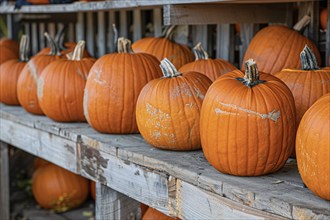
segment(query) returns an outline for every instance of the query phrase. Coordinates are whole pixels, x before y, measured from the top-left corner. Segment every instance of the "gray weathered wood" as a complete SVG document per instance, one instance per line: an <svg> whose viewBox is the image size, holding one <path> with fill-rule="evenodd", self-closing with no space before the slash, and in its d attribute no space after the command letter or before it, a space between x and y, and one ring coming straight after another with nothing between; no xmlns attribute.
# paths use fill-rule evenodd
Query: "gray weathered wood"
<svg viewBox="0 0 330 220"><path fill-rule="evenodd" d="M127 11L125 10L120 10L120 14L119 31L119 37L123 37L127 38L128 36L128 32L127 15Z"/></svg>
<svg viewBox="0 0 330 220"><path fill-rule="evenodd" d="M115 24L116 23L115 18L115 11L109 11L108 14L108 31L107 35L108 43L108 52L110 53L115 52L116 45L115 44L114 39L114 35L113 24Z"/></svg>
<svg viewBox="0 0 330 220"><path fill-rule="evenodd" d="M92 56L95 56L95 48L94 31L94 13L92 12L87 12L87 22L86 29L88 30L87 32L86 41L86 45L89 52Z"/></svg>
<svg viewBox="0 0 330 220"><path fill-rule="evenodd" d="M209 39L208 30L208 26L206 25L193 25L192 28L192 32L191 34L193 45L195 45L199 42L201 42L202 45L205 50L208 51L208 43Z"/></svg>
<svg viewBox="0 0 330 220"><path fill-rule="evenodd" d="M163 24L162 19L162 9L160 8L156 8L154 9L153 10L153 18L154 32L154 36L157 37L161 36L162 32L162 28Z"/></svg>
<svg viewBox="0 0 330 220"><path fill-rule="evenodd" d="M250 42L257 30L257 26L254 24L240 24L240 34L242 46L241 44L240 49L240 56L239 58L240 62L239 64L241 65L243 61L243 58Z"/></svg>
<svg viewBox="0 0 330 220"><path fill-rule="evenodd" d="M139 9L134 9L133 12L133 42L134 42L142 38L142 19L141 12L143 12Z"/></svg>
<svg viewBox="0 0 330 220"><path fill-rule="evenodd" d="M231 26L228 24L219 24L218 26L217 24L216 52L217 50L216 56L217 58L221 58L225 60L229 61L233 63L233 44L231 43L231 39L233 39L233 30L231 30Z"/></svg>
<svg viewBox="0 0 330 220"><path fill-rule="evenodd" d="M96 183L96 219L101 220L116 219L121 220L128 219L130 220L141 219L140 203L128 197L123 194L116 191L100 183Z"/></svg>
<svg viewBox="0 0 330 220"><path fill-rule="evenodd" d="M75 24L73 23L69 23L68 26L67 36L68 42L75 42Z"/></svg>
<svg viewBox="0 0 330 220"><path fill-rule="evenodd" d="M97 33L97 48L98 52L97 57L99 57L103 56L106 52L106 44L105 21L105 12L101 11L100 11L98 12L97 13L97 26L98 24Z"/></svg>
<svg viewBox="0 0 330 220"><path fill-rule="evenodd" d="M51 37L55 37L56 33L56 24L52 22L50 23L48 23L47 30L47 31Z"/></svg>
<svg viewBox="0 0 330 220"><path fill-rule="evenodd" d="M7 20L6 26L7 24L7 31L8 35L7 37L11 39L13 39L15 37L13 32L14 32L13 28L14 29L13 25L14 23L13 15L11 14L9 14L5 17L7 18L6 22Z"/></svg>
<svg viewBox="0 0 330 220"><path fill-rule="evenodd" d="M76 30L76 41L78 42L80 40L86 40L85 35L85 29L84 14L82 12L78 12L80 13L77 13L77 17Z"/></svg>
<svg viewBox="0 0 330 220"><path fill-rule="evenodd" d="M34 22L31 25L31 31L30 46L31 44L30 49L31 49L33 54L36 54L39 50L38 32L37 24L38 23Z"/></svg>
<svg viewBox="0 0 330 220"><path fill-rule="evenodd" d="M9 181L10 183L9 176L9 156L8 151L9 145L2 141L0 141L0 219L10 219L10 193L9 195L10 188Z"/></svg>
<svg viewBox="0 0 330 220"><path fill-rule="evenodd" d="M194 24L215 24L238 23L256 23L279 22L285 22L286 18L286 4L272 4L271 6L266 4L200 4L198 5L168 5L164 6L164 24L167 25Z"/></svg>
<svg viewBox="0 0 330 220"><path fill-rule="evenodd" d="M39 22L39 41L40 49L47 47L46 43L45 42L44 31L45 33L46 29L45 23L41 22L40 24Z"/></svg>

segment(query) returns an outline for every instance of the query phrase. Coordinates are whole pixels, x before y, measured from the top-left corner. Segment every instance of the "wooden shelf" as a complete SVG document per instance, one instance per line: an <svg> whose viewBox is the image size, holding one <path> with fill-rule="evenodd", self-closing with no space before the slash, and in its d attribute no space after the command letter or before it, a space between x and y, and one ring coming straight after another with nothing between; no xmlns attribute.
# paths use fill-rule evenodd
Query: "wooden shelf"
<svg viewBox="0 0 330 220"><path fill-rule="evenodd" d="M257 219L282 218L307 219L330 218L329 202L321 199L311 193L308 189L304 187L297 170L295 160L289 160L284 168L278 172L270 175L258 177L236 177L222 174L214 169L206 160L202 151L182 152L163 151L154 148L145 143L140 135L108 135L98 133L86 123L57 123L43 116L34 116L29 114L20 107L12 107L0 104L0 140L35 155L43 158L83 176L101 183L136 200L153 207L165 213L185 219L207 219L232 218Z"/></svg>
<svg viewBox="0 0 330 220"><path fill-rule="evenodd" d="M311 1L309 0L207 0L203 1L199 0L128 0L125 1L121 0L112 0L108 1L80 2L75 2L71 4L61 4L43 5L39 5L23 6L19 9L14 10L14 5L8 4L10 5L2 4L0 8L0 13L8 14L21 13L70 13L92 11L104 11L114 9L136 8L139 7L153 7L166 5L173 4L179 4L216 3L230 3L234 4L245 3L273 3L304 2Z"/></svg>

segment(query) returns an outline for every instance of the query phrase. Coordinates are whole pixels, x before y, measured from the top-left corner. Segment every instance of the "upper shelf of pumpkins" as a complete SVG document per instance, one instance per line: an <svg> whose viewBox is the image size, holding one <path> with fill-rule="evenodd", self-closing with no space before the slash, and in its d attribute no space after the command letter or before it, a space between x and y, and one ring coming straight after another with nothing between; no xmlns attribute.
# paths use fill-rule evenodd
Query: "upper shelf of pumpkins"
<svg viewBox="0 0 330 220"><path fill-rule="evenodd" d="M73 12L71 13L86 11L98 11L116 9L142 7L150 7L161 6L169 4L178 4L215 3L231 3L235 4L244 3L274 3L297 2L306 2L311 0L203 0L205 1L197 0L134 0L126 1L120 0L98 1L93 0L79 1L74 2L70 4L47 4L50 0L27 0L35 5L24 5L19 9L15 9L14 5L6 3L1 5L0 9L0 13L66 13Z"/></svg>

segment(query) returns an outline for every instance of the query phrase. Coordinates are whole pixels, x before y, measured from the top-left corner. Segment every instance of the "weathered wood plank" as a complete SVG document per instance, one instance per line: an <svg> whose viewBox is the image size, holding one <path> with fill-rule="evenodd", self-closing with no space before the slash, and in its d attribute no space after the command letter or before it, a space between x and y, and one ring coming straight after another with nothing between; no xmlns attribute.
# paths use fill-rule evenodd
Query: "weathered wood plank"
<svg viewBox="0 0 330 220"><path fill-rule="evenodd" d="M221 25L217 25L217 29L216 48L216 57L219 58L229 61L233 63L233 58L232 54L233 48L233 44L231 43L231 39L233 39L233 33L231 30L230 24L219 24Z"/></svg>
<svg viewBox="0 0 330 220"><path fill-rule="evenodd" d="M157 37L161 36L162 32L162 28L163 24L162 19L162 9L160 8L156 8L154 9L153 10L153 20L154 32L154 36Z"/></svg>
<svg viewBox="0 0 330 220"><path fill-rule="evenodd" d="M35 54L39 51L39 47L38 32L37 23L35 22L34 21L31 25L31 35L30 42L31 46L30 49L31 49L33 54Z"/></svg>
<svg viewBox="0 0 330 220"><path fill-rule="evenodd" d="M45 44L45 40L44 33L46 30L46 28L45 23L41 22L40 24L39 22L39 41L40 49L44 48L48 45Z"/></svg>
<svg viewBox="0 0 330 220"><path fill-rule="evenodd" d="M128 33L127 16L127 11L125 10L120 10L120 16L119 33L119 37L123 37L127 38L128 37Z"/></svg>
<svg viewBox="0 0 330 220"><path fill-rule="evenodd" d="M76 41L78 42L80 40L85 40L85 29L84 14L82 12L78 12L80 13L77 13L77 17L76 30Z"/></svg>
<svg viewBox="0 0 330 220"><path fill-rule="evenodd" d="M115 219L141 219L140 203L102 184L96 182L96 219L102 220Z"/></svg>
<svg viewBox="0 0 330 220"><path fill-rule="evenodd" d="M241 65L243 61L244 56L249 44L252 39L254 35L257 31L258 30L257 25L251 23L251 24L242 23L241 25L240 23L240 35L242 44L240 47L240 56L239 58L240 62L239 64ZM243 68L244 70L244 67L240 67Z"/></svg>
<svg viewBox="0 0 330 220"><path fill-rule="evenodd" d="M92 56L95 56L95 48L94 31L94 13L92 12L87 12L87 26L84 28L88 29L86 39L86 45L89 52Z"/></svg>
<svg viewBox="0 0 330 220"><path fill-rule="evenodd" d="M193 25L192 28L191 34L192 40L194 47L197 43L201 42L202 45L205 50L208 51L208 43L209 39L208 30L208 26L206 25Z"/></svg>
<svg viewBox="0 0 330 220"><path fill-rule="evenodd" d="M32 154L48 160L53 163L65 168L75 173L78 173L77 166L77 161L76 142L71 141L57 136L50 133L35 129L31 129L31 127L24 126L2 118L0 125L0 139L5 142L13 145L19 148Z"/></svg>
<svg viewBox="0 0 330 220"><path fill-rule="evenodd" d="M2 141L0 141L0 219L10 219L10 193L10 188L9 163L9 156L8 151L9 145Z"/></svg>
<svg viewBox="0 0 330 220"><path fill-rule="evenodd" d="M108 41L108 52L110 53L115 52L116 48L115 41L113 26L113 24L116 24L115 15L115 11L109 11L108 14L108 33L107 37Z"/></svg>
<svg viewBox="0 0 330 220"><path fill-rule="evenodd" d="M134 42L142 38L142 18L141 13L143 12L139 9L134 9L133 12L133 42Z"/></svg>
<svg viewBox="0 0 330 220"><path fill-rule="evenodd" d="M99 12L97 12L97 26L98 24L97 33L97 41L98 57L105 55L106 51L106 44L105 21L105 12L101 11Z"/></svg>
<svg viewBox="0 0 330 220"><path fill-rule="evenodd" d="M243 4L245 5L237 4L204 4L194 5L168 5L164 6L164 25L202 24L220 24L243 23L260 23L275 22L284 23L286 20L286 4L272 4L271 7L266 4Z"/></svg>

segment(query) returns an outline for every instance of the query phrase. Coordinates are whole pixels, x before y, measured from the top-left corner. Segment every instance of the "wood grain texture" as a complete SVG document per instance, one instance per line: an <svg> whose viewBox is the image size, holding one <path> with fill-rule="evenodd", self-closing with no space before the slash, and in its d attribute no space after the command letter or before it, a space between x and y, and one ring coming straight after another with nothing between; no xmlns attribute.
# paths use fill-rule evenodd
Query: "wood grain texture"
<svg viewBox="0 0 330 220"><path fill-rule="evenodd" d="M0 219L9 219L10 217L10 192L9 194L10 189L10 185L9 166L9 156L8 151L9 145L2 141L0 141Z"/></svg>

